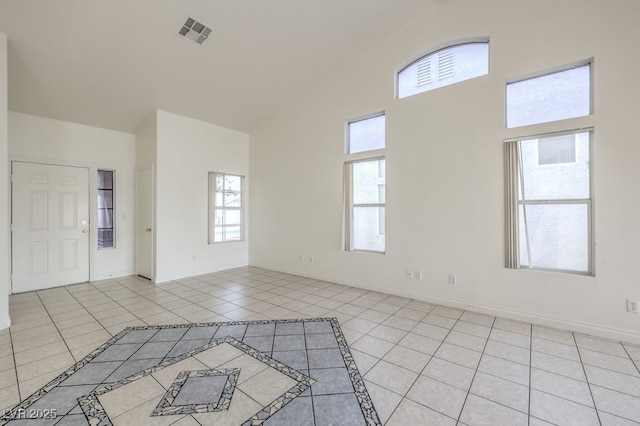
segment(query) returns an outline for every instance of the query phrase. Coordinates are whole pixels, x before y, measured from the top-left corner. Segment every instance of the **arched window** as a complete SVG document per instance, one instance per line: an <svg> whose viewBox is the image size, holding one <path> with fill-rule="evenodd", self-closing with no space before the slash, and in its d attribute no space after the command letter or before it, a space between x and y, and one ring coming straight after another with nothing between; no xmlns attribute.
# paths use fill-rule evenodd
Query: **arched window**
<svg viewBox="0 0 640 426"><path fill-rule="evenodd" d="M471 42L449 46L430 53L413 62L397 73L397 97L401 98L488 74L489 70L489 41L480 42Z"/></svg>

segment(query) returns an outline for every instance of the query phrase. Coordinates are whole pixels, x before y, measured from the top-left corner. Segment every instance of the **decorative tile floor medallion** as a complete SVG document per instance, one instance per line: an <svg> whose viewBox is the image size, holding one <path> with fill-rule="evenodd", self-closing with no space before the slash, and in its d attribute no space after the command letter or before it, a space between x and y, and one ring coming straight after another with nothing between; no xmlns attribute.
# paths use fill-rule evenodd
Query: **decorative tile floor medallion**
<svg viewBox="0 0 640 426"><path fill-rule="evenodd" d="M380 421L336 319L331 317L295 320L249 321L161 326L130 327L118 334L0 418L0 424L68 425L73 424L107 425L168 424L262 425L268 426L317 424L381 425Z"/></svg>

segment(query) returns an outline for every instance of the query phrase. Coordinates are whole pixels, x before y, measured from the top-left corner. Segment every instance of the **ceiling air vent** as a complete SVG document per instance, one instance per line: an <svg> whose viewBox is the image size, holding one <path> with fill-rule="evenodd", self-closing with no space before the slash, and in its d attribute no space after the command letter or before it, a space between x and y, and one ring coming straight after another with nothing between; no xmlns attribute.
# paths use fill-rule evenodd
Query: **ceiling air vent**
<svg viewBox="0 0 640 426"><path fill-rule="evenodd" d="M209 36L212 31L212 29L201 23L196 21L192 18L188 18L185 23L179 31L179 34L188 38L201 45L207 40Z"/></svg>

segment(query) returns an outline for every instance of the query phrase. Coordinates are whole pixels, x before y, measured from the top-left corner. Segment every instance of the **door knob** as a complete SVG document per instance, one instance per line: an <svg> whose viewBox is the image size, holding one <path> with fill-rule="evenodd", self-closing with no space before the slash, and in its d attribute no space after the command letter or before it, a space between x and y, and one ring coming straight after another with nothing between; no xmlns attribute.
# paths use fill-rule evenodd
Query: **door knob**
<svg viewBox="0 0 640 426"><path fill-rule="evenodd" d="M147 232L151 232L151 228L146 228L145 231Z"/></svg>
<svg viewBox="0 0 640 426"><path fill-rule="evenodd" d="M83 228L82 233L88 233L88 229L84 229Z"/></svg>

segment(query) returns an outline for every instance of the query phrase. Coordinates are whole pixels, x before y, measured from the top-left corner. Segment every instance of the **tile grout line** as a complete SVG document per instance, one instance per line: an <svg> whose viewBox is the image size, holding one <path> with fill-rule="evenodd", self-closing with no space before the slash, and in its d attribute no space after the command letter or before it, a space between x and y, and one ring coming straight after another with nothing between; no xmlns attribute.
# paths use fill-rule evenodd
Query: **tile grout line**
<svg viewBox="0 0 640 426"><path fill-rule="evenodd" d="M67 349L68 352L71 356L74 363L76 362L70 349L67 344L67 343L59 329L48 310L46 306L42 301L42 299L40 295L36 289L35 293L38 298L43 306L47 314L52 322L64 344ZM20 386L18 381L19 394L21 395ZM16 365L16 376L17 374L17 363ZM65 371L67 368L69 367L65 367ZM13 349L13 345L12 343L12 347ZM15 353L14 356L15 358Z"/></svg>
<svg viewBox="0 0 640 426"><path fill-rule="evenodd" d="M203 423L202 423L196 419L193 415L190 415L191 418L200 426L204 426Z"/></svg>
<svg viewBox="0 0 640 426"><path fill-rule="evenodd" d="M583 407L593 409L597 411L599 411L597 409L592 406L585 405L584 403L578 402L575 401L562 396L557 395L544 391L536 389L532 389L540 393L551 396L558 399L569 402L573 404L579 405ZM614 416L621 417L621 416L614 414ZM622 394L632 396L634 395L625 394L624 393ZM620 393L622 392L620 392L613 390L612 391ZM582 383L589 384L585 382L584 382ZM538 417L532 416L536 418Z"/></svg>
<svg viewBox="0 0 640 426"><path fill-rule="evenodd" d="M96 290L109 299L114 303L122 308L139 320L146 324L146 321L142 320L143 319L139 317L128 309L128 308L120 303L110 295L104 291L96 285L95 284L91 284ZM117 283L120 286L127 288L122 284L116 280L114 278L113 282ZM100 320L96 318L101 325L102 325L101 321ZM106 331L113 336L113 334L107 330ZM104 319L109 318L111 317L107 317ZM88 310L90 309L86 308L84 308Z"/></svg>
<svg viewBox="0 0 640 426"><path fill-rule="evenodd" d="M250 308L250 304L249 306L243 306L236 305L237 306L241 309L245 309L250 311L258 315L265 315L261 313L254 310ZM278 307L283 308L283 304L276 304L272 303L267 300L265 302L273 304L273 305ZM276 294L271 292L268 289L264 291L271 294ZM300 313L299 311L295 311L291 309L288 309L293 312ZM225 302L227 303L231 303L235 305L236 304L232 302ZM256 300L261 301L260 299L256 299ZM238 293L236 294L241 294L242 296L242 293ZM296 299L292 299L293 302ZM252 296L248 296L246 297L250 297ZM286 302L284 303L288 303L290 302ZM283 309L287 309L289 308L285 308Z"/></svg>
<svg viewBox="0 0 640 426"><path fill-rule="evenodd" d="M384 360L384 357L390 352L397 346L398 346L398 343L394 343L378 337L370 335L369 332L373 331L378 326L382 323L378 323L377 325L372 328L372 329L365 333L359 338L355 341L353 343L355 346L355 342L356 343L364 337L367 336L379 339L384 341L388 343L393 343L393 347L383 354L382 357L377 360L367 371L362 377L363 381L366 380L364 376L370 372L374 368L382 361L389 362ZM384 389L393 393L397 393L385 387L378 385ZM374 356L363 351L358 351L368 355L376 358L378 358ZM406 367L403 367L393 363L390 363L390 364L406 369ZM354 331L359 333L359 331L347 328L349 330ZM411 332L406 332L406 334L403 338L410 333ZM419 324L416 324L412 329L416 327ZM353 345L349 345L350 349ZM401 396L404 398L404 395ZM358 317L354 317L352 318L356 318ZM359 349L354 349L357 350ZM431 355L430 358L431 360Z"/></svg>
<svg viewBox="0 0 640 426"><path fill-rule="evenodd" d="M628 356L632 363L638 371L640 374L640 362L636 363L629 353L625 345L621 342L620 343L623 348L623 349Z"/></svg>
<svg viewBox="0 0 640 426"><path fill-rule="evenodd" d="M582 349L590 351L595 353L617 358L622 359L627 359L626 357L614 354L600 350L587 347L583 347ZM572 348L575 346L571 345L544 338L545 337L535 337L541 340L552 343L561 345ZM605 339L591 336L587 336L595 339L602 340L608 343L615 343ZM577 341L573 340L576 347L577 345ZM626 351L626 348L625 351L631 360L632 359ZM556 356L557 355L547 354L548 355ZM571 332L572 334L575 332ZM563 357L557 356L561 358ZM640 368L638 371L640 372ZM622 342L616 342L621 343Z"/></svg>
<svg viewBox="0 0 640 426"><path fill-rule="evenodd" d="M141 404L135 407L133 407L121 413L117 416L114 417L113 420L117 419L117 418L135 410L139 408L140 406L145 404L155 399L158 396L154 396L143 402ZM64 419L64 418L65 417L61 418Z"/></svg>
<svg viewBox="0 0 640 426"><path fill-rule="evenodd" d="M185 321L192 322L172 310L172 308L168 308L159 304L150 298L145 295L140 293L126 284L124 284L116 280L119 285L134 293L137 297L141 297L160 307L181 319ZM146 324L150 325L149 323L137 315L127 308L127 306L123 305L109 295L104 293L109 297L115 302L136 317ZM198 306L200 306L188 299L168 290L161 289L169 294L182 300ZM138 281L142 284L150 286L154 285L150 282ZM192 290L195 290L179 282L174 282ZM204 296L206 293L196 290ZM200 307L207 310L210 310L206 308ZM151 287L154 288L159 288L157 287Z"/></svg>
<svg viewBox="0 0 640 426"><path fill-rule="evenodd" d="M595 353L599 353L604 354L608 356L616 357L626 359L626 357L620 355L612 354L608 352L604 352L600 349L594 349L587 347L581 350L578 346L578 352L580 361L573 360L552 354L540 352L546 356L560 360L565 360L568 362L580 362L583 372L585 372L585 378L586 376L586 369L585 367L593 364L585 364L582 360L582 352L587 350L592 351ZM122 295L125 290L131 291L134 296L138 296L148 300L151 300L154 305L162 308L168 312L171 312L173 315L173 312L161 305L155 302L148 297L142 294L145 290L139 286L134 282L128 283L123 284L118 282L117 284L122 287L122 292L118 292L118 296ZM531 393L532 389L531 384L531 377L533 369L534 368L531 363L533 353L539 351L534 351L532 347L533 336L531 332L529 339L530 343L529 352L530 361L529 366L529 422L531 422L531 414L530 416L531 408L530 402L531 400ZM231 290L232 287L226 287L221 285L217 285L212 283L208 283L213 287L218 288L222 290L228 290L230 295L233 293L241 295L248 298L255 298L250 294L246 294L240 291L235 290ZM184 283L176 282L180 285L191 290L194 290L203 295L207 297L208 293L197 287L192 287L193 285L197 285L197 283ZM132 313L134 317L139 318L137 315L133 314L133 312L129 310L129 308L122 305L111 296L109 294L105 293L100 290L95 289L105 295L108 299L112 301L116 304L120 306L126 311ZM437 352L445 341L451 334L451 331L454 331L453 327L460 322L465 322L465 320L460 317L454 322L454 325L449 331L444 339L438 347L435 352ZM567 345L566 343L558 342L554 340L547 339L548 335L544 337L538 337L543 341L555 344L567 346L571 347L571 345ZM245 291L251 289L258 289L258 286L253 286L251 282L242 283L242 290ZM595 365L598 369L602 369L604 373L607 371L614 372L620 374L630 374L628 373L623 373L616 370L612 370L606 367L598 366L600 365ZM382 323L388 319L396 315L398 311L405 308L401 307L399 310L388 316L389 317L381 322L375 321L377 328L380 325L386 325ZM290 284L291 288L296 291L303 291L298 288L299 282L295 281L291 281ZM191 303L195 303L188 299L177 296L177 294L166 291L165 294L173 296L179 299L183 299ZM248 311L252 311L252 310L243 306L236 305L233 301L229 301L224 299L220 299L226 304L230 304L235 305L248 310ZM549 371L548 373L574 380L581 381L571 377L565 376ZM434 305L429 312L425 314L423 318L417 322L416 326L421 323L424 318L436 307ZM577 333L572 335L574 343L577 347ZM368 308L364 308L364 312L371 310L373 312L380 312L370 307ZM492 325L491 330L496 329L501 329L496 326L495 321L495 317ZM560 399L577 403L574 401L568 400L568 399L556 396L557 395L550 394ZM511 343L499 342L509 346L518 347L517 345L512 345ZM478 337L472 334L469 334L463 331L459 331L460 333L471 336ZM88 311L93 316L90 310L81 303L82 308ZM486 355L483 349L480 360L482 360ZM615 389L610 390L627 395L630 395ZM629 355L629 353L624 346L625 352L633 362L633 359ZM50 318L52 319L48 309L45 306L45 310ZM14 358L14 366L15 364L15 351L12 350L12 354ZM337 294L345 293L350 290L348 289L342 291L342 293L338 292ZM485 349L490 339L489 339L488 337L485 343ZM591 384L587 378L586 382L590 387L591 390ZM396 343L391 342L389 343L393 343L393 347L400 346ZM467 349L474 350L464 346L459 346L459 347ZM73 292L71 296L78 300ZM428 365L433 357L432 355L427 363ZM635 362L634 364L635 369L639 368ZM352 303L345 303L341 306L349 305ZM479 371L477 366L475 375L474 373L474 378L478 371ZM39 300L41 301L43 300L38 293ZM389 327L396 328L394 325L388 325ZM68 350L68 345L66 345L66 341L63 337L63 339ZM268 290L264 290L272 294L278 294L276 293L272 293ZM328 298L324 297L323 300L331 300ZM401 329L397 329L406 333L408 332ZM13 343L13 335L11 335L11 340ZM529 326L531 328L534 326L530 323ZM228 280L234 280L231 276ZM377 303L383 303L383 301L377 301ZM410 318L405 318L409 320L415 321ZM315 283L311 283L310 286L315 285ZM467 392L467 399L469 394L471 392ZM311 294L318 295L316 293L307 293ZM193 295L188 296L193 299ZM507 360L506 361L514 362L516 361ZM374 365L374 366L378 364L379 360ZM271 283L266 283L267 285L271 285ZM283 305L274 305L281 307ZM59 332L59 330L56 324L56 328ZM394 413L397 409L397 406L394 410ZM125 297L123 300L129 299ZM207 307L203 309L209 310ZM451 343L457 347L458 345ZM16 368L16 376L17 374L17 366ZM179 319L182 317L178 315ZM437 327L437 325L430 324ZM541 369L541 371L547 371L542 369ZM595 400L594 402L594 409L595 407ZM610 413L614 416L616 414ZM389 315L385 312L382 312L383 313ZM317 287L311 287L314 289ZM147 294L151 294L148 291ZM318 305L312 304L310 304L316 306ZM221 317L225 317L222 314ZM415 329L415 325L412 329ZM592 400L593 398L593 392L592 394ZM257 280L253 283L258 282ZM512 331L510 330L504 330L507 331ZM242 276L241 274L237 276ZM204 280L200 282L205 282ZM599 339L598 337L594 339ZM633 394L629 396L634 396ZM364 333L365 336L367 333ZM599 348L601 347L595 346ZM500 358L499 356L496 358ZM590 408L592 407L586 406ZM262 281L259 282L262 283ZM55 326L55 320L54 323ZM465 401L466 404L466 398Z"/></svg>
<svg viewBox="0 0 640 426"><path fill-rule="evenodd" d="M145 345L150 342L150 341L160 330L159 328L155 333L148 338L143 342L134 342L130 344L142 343L141 346L132 353L124 360L115 360L120 361L120 365L115 369L109 375L103 379L103 383L110 383L105 381L128 361L130 361L132 356L140 350ZM118 344L119 339L113 343L108 347L111 347ZM96 361L96 363L100 363L100 361ZM103 362L109 362L108 360ZM101 354L104 352L103 350Z"/></svg>
<svg viewBox="0 0 640 426"><path fill-rule="evenodd" d="M443 341L443 342L462 349L471 351L479 353L484 356L484 352L480 352L474 349L456 344L457 343L447 342ZM516 361L510 360L496 355L490 354L486 354L488 355L504 361L511 362L519 365L524 366L530 367L530 364L526 365ZM523 386L521 383L508 379L504 378L488 372L483 372L483 373L509 382L515 384ZM394 344L394 348L397 346L411 350L415 350L398 344L380 337L372 336L377 338L386 342ZM525 348L507 343L502 342L493 340L493 341L510 346L521 349L525 349ZM481 337L455 330L457 332L469 336L478 338L482 339ZM401 365L385 360L386 362L404 369L408 369ZM450 360L446 360L446 361L459 366L467 368L466 366ZM397 329L404 332L407 334L411 333L411 331L407 331L399 329ZM427 336L418 335L430 339L437 340ZM437 379L432 380L438 381L442 383L449 384ZM362 336L368 335L371 336L370 334L366 333ZM549 372L548 373L556 374L558 373ZM349 330L355 331L357 330L350 329ZM560 376L570 378L562 375ZM455 331L452 328L451 331ZM486 340L490 340L488 337ZM444 327L439 327L445 329ZM377 363L373 365L375 366L377 364ZM418 325L420 324L416 324L416 326ZM485 344L489 342L485 342ZM393 350L393 348L389 351ZM432 324L427 324L430 325ZM476 324L479 325L481 324ZM435 326L438 327L440 326ZM521 335L524 336L526 335ZM547 370L542 370L545 371Z"/></svg>
<svg viewBox="0 0 640 426"><path fill-rule="evenodd" d="M201 306L194 302L186 298L179 295L168 290L163 290L170 294L190 303L198 306L216 315L220 315L230 321L233 321L228 317L223 314L219 313L212 308L208 308ZM192 322L178 314L170 309L165 307L158 304L148 297L134 290L130 290L138 295L152 302L182 319L186 321ZM254 311L249 308L237 305L231 301L226 300L216 296L212 296L218 299L225 301L219 305L227 304L231 304L237 306L236 310L237 309L245 309L257 314L261 313ZM201 291L193 288L186 284L179 283L181 282L176 280L175 284L179 284L188 288L199 292L204 296L209 296L210 294ZM207 284L217 287L221 290L226 289L215 284ZM230 290L232 293L241 294L232 290ZM142 322L147 322L140 318ZM281 307L281 305L273 305L277 306ZM198 280L201 282L206 282L204 281ZM123 308L128 309L123 306Z"/></svg>
<svg viewBox="0 0 640 426"><path fill-rule="evenodd" d="M610 372L621 374L628 374L610 368L571 359L565 357L536 350L531 348L531 353L537 353L546 356L573 363L587 365L595 367ZM587 380L582 380L556 372L550 371L546 369L538 367L532 367L538 370L553 374L566 378L582 382L587 382ZM527 366L520 362L507 359L500 356L491 354L491 356L504 360L516 363L523 366ZM495 342L499 343L517 348L525 349L521 347L507 343L497 341ZM615 355L607 354L609 353L597 352L606 355L610 355L616 357ZM570 346L562 343L563 346L572 347ZM550 341L549 342L555 343L562 344L561 343ZM617 358L626 359L618 356ZM591 350L592 349L584 348L587 350ZM547 341L546 339L541 339Z"/></svg>
<svg viewBox="0 0 640 426"><path fill-rule="evenodd" d="M425 365L418 374L416 378L409 387L407 393L405 393L399 403L394 409L389 416L389 419L391 419L404 399L410 399L406 397L406 396L425 370L429 365L435 356L435 355L444 343L447 338L464 313L465 311L463 310L458 318L457 318L449 331L434 351ZM432 408L419 403L418 404L447 417L451 418L451 417ZM441 306L436 304L432 308L427 314L427 315L431 313L437 306ZM369 369L369 371L374 368L377 363ZM412 330L419 325L417 324ZM389 389L382 387L385 389L390 391ZM409 401L416 402L411 400Z"/></svg>
<svg viewBox="0 0 640 426"><path fill-rule="evenodd" d="M509 379L504 378L488 372L482 372L482 373L499 379L505 381L521 386L526 386L514 381ZM442 343L446 343L453 346L481 354L481 358L485 355L484 351L482 352L462 346L456 345L452 343L443 341ZM506 405L499 402L493 401L482 396L473 394L478 397L513 410L523 412L519 410ZM445 384L460 390L465 391L461 388L446 382L439 379L426 376L430 379L437 382ZM445 360L441 358L437 358L454 365L469 369L473 369L451 360ZM499 357L492 354L485 354L508 362L511 362L522 366L526 366L518 362ZM397 364L386 361L395 366L405 369L407 368ZM387 390L398 395L403 396L396 392L385 388ZM485 342L485 347L487 343L488 345L489 338L486 338L487 342ZM514 345L507 344L507 345L516 347L517 348L521 348ZM480 338L479 336L471 335L467 334L467 335ZM502 343L497 341L494 340L494 342ZM441 306L440 304L435 306ZM407 348L411 350L413 349ZM430 357L433 358L433 356ZM481 324L476 324L479 325ZM450 330L453 331L455 330ZM422 336L425 337L427 336ZM434 340L436 339L431 339ZM403 347L405 346L400 346ZM478 366L479 368L479 363ZM525 414L527 413L522 413Z"/></svg>
<svg viewBox="0 0 640 426"><path fill-rule="evenodd" d="M114 280L116 282L121 286L133 292L137 295L146 299L168 311L175 315L179 318L185 321L190 322L185 318L179 315L167 308L158 304L152 300L145 296L140 294L134 290L132 290L127 287L119 282ZM93 286L99 291L109 298L115 303L133 315L145 324L150 325L144 320L129 310L126 306L122 305L119 301L115 299L108 294L103 291L96 286ZM182 299L188 301L188 300L174 294L174 296ZM151 285L151 283L145 283L143 284ZM111 334L108 330L107 333Z"/></svg>
<svg viewBox="0 0 640 426"><path fill-rule="evenodd" d="M587 380L581 380L543 369L531 365L530 367L529 390L530 394L532 389L531 384L531 373L534 369L575 381L587 384L590 384ZM538 392L555 397L556 398L576 404L580 405L587 408L595 408L565 397L550 393L542 390L534 389ZM567 361L570 361L579 364L584 368L584 364L580 361L575 361L553 355L532 350L531 353L539 353ZM605 388L624 395L638 398L637 396L623 392L616 389ZM497 358L524 366L524 364L499 357L495 355L490 355ZM604 370L620 374L624 374L616 371L597 366L593 366ZM512 383L520 384L516 382L501 378L501 379L509 381ZM489 373L483 373L486 374L492 375ZM614 414L615 416L620 417L620 416ZM585 374L585 379L586 379L586 372ZM499 378L498 376L493 376ZM538 418L533 416L531 417Z"/></svg>
<svg viewBox="0 0 640 426"><path fill-rule="evenodd" d="M585 384L590 384L589 380L581 380L571 377L556 373L536 367L532 367L532 370L536 370L540 371L557 376L570 380L578 382ZM640 399L640 396L633 394L628 393L620 390L611 388L604 385L594 383L593 385L601 388L610 390L623 395L629 396L635 398ZM535 389L536 391L550 395L588 407L594 408L579 402L574 401L570 399L537 389ZM584 365L607 371L608 372L624 375L624 373L620 373L616 371L607 369L589 364L584 364L579 362L575 362L582 365L584 371ZM632 376L634 378L640 379L640 377Z"/></svg>
<svg viewBox="0 0 640 426"><path fill-rule="evenodd" d="M309 362L309 350L307 346L306 335L306 330L304 326L304 322L302 323L303 329L303 334L304 348L307 367L307 376L311 377L311 370ZM313 424L316 425L316 416L315 407L313 401L313 385L308 388L311 404L311 409ZM277 325L274 329L274 339L275 341L275 336ZM342 357L342 358L344 362L344 357ZM334 334L335 336L335 331Z"/></svg>
<svg viewBox="0 0 640 426"><path fill-rule="evenodd" d="M74 294L70 292L66 286L64 288L71 297L77 302L93 317L103 330L108 334L113 337L113 333L112 335L93 314L90 310L85 307L75 296ZM60 331L61 336L70 352L72 357L76 363L79 361L73 353L68 346L66 342L66 338L65 338ZM94 332L92 331L89 332L75 337L77 337ZM52 321L55 323L52 317ZM94 285L88 283L92 286ZM57 324L56 327L57 329Z"/></svg>
<svg viewBox="0 0 640 426"><path fill-rule="evenodd" d="M167 359L168 354L176 347L178 343L182 341L184 337L188 332L188 329L180 338L176 340L174 344L171 348L163 357L160 363L165 362ZM160 330L159 329L158 333L154 334L143 346L147 344L147 343L151 343L150 340L151 339L157 334L158 334ZM209 342L210 344L212 339L210 339Z"/></svg>
<svg viewBox="0 0 640 426"><path fill-rule="evenodd" d="M13 336L11 331L11 327L9 327L9 337L11 348L11 353L13 361L14 367L14 372L16 380L16 388L18 391L18 401L21 402L22 400L21 391L20 389L18 376L17 369L17 363L15 357L15 353L13 341ZM10 407L7 408L11 408L11 405ZM46 307L45 310L46 312ZM4 412L3 415L5 414Z"/></svg>
<svg viewBox="0 0 640 426"><path fill-rule="evenodd" d="M461 417L468 398L471 393L471 389L475 380L481 362L488 344L491 333L496 320L495 315L490 329L489 335L488 333L483 350L477 364L475 368L474 374L468 388L466 396L459 413L457 420L457 424L461 422Z"/></svg>
<svg viewBox="0 0 640 426"><path fill-rule="evenodd" d="M582 357L580 352L580 348L577 343L576 336L575 338L575 333L572 332L571 334L574 340L575 345L583 372L585 376L586 381L593 404L593 407L596 413L599 422L602 426L602 420L601 420L599 411L594 397L584 364L582 361Z"/></svg>

